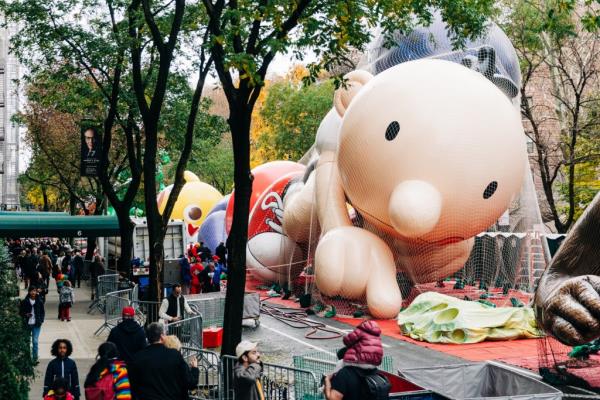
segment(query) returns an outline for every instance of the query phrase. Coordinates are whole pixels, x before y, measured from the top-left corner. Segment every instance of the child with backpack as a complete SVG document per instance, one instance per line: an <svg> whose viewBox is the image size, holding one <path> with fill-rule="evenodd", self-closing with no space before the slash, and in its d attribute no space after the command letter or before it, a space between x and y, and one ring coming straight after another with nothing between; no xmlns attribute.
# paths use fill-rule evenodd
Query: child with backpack
<svg viewBox="0 0 600 400"><path fill-rule="evenodd" d="M379 373L377 367L381 364L383 357L383 348L381 342L381 330L375 321L364 321L353 331L345 336L343 340L345 348L337 354L343 361L338 364L333 374L325 377L324 388L325 399L330 400L334 399L353 400L388 400L391 385L387 378Z"/></svg>
<svg viewBox="0 0 600 400"><path fill-rule="evenodd" d="M86 400L131 400L131 392L127 368L124 362L118 359L118 350L116 345L110 342L105 342L99 346L98 351L97 361L91 368L86 378L84 386Z"/></svg>
<svg viewBox="0 0 600 400"><path fill-rule="evenodd" d="M74 302L74 292L70 281L66 280L63 284L59 292L59 318L61 321L65 321L71 322L70 310Z"/></svg>
<svg viewBox="0 0 600 400"><path fill-rule="evenodd" d="M43 400L75 400L74 396L68 391L68 385L67 381L63 378L57 378L52 384L51 388L48 392L44 397Z"/></svg>

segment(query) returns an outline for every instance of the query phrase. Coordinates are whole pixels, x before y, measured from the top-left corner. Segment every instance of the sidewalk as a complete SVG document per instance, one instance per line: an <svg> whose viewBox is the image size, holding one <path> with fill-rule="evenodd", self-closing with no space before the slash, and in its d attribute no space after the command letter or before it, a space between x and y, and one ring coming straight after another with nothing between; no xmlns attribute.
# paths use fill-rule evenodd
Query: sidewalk
<svg viewBox="0 0 600 400"><path fill-rule="evenodd" d="M54 280L51 280L45 306L46 316L39 340L39 349L40 363L36 368L36 378L31 382L29 398L38 400L42 398L43 382L47 365L52 358L50 351L52 343L57 339L62 338L70 340L73 345L73 353L71 357L77 364L80 380L82 386L87 373L94 362L98 346L106 339L108 332L104 332L98 336L94 336L94 332L104 321L103 316L99 312L93 315L87 314L88 307L91 295L87 282L82 282L82 288L75 288L75 303L71 311L72 322L65 322L58 320L58 296ZM26 292L21 281L20 286L20 298L24 297Z"/></svg>

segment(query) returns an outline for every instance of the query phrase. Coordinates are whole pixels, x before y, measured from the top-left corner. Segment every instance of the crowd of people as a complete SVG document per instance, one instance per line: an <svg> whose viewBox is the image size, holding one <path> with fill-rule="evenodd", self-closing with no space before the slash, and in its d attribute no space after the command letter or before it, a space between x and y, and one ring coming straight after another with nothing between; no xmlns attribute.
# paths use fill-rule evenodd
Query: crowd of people
<svg viewBox="0 0 600 400"><path fill-rule="evenodd" d="M42 325L46 316L45 304L50 285L50 280L54 278L59 299L57 311L57 318L62 321L71 322L71 309L76 299L75 288L81 288L81 280L85 272L83 255L80 249L71 247L66 241L55 239L51 240L15 239L7 242L17 273L27 290L27 294L20 304L20 314L31 336L32 348L32 355L36 363L38 358L38 343ZM90 265L89 272L92 282L97 281L97 277L105 272L102 257L95 255Z"/></svg>
<svg viewBox="0 0 600 400"><path fill-rule="evenodd" d="M163 323L152 323L144 330L134 319L131 307L124 307L122 322L112 329L107 341L98 346L96 360L86 375L82 391L79 385L79 375L76 362L70 358L74 347L68 339L58 339L53 343L51 353L55 357L48 365L45 373L43 395L43 400L64 400L68 399L79 400L83 392L86 400L128 400L132 399L169 400L188 399L188 391L197 387L199 376L197 361L193 358L186 362L180 352L181 344L177 336L165 336L165 328Z"/></svg>
<svg viewBox="0 0 600 400"><path fill-rule="evenodd" d="M226 279L227 269L227 249L222 241L215 250L214 256L210 250L202 241L189 247L187 251L187 255L181 255L179 263L181 268L181 278L183 285L183 294L193 294L215 292L221 291L221 280Z"/></svg>
<svg viewBox="0 0 600 400"><path fill-rule="evenodd" d="M175 283L169 296L163 299L159 312L159 322L151 323L145 329L135 320L135 308L127 306L122 309L122 320L112 328L106 341L99 346L95 362L86 375L81 389L76 361L70 358L73 351L73 344L67 339L55 339L50 352L54 358L48 363L44 377L43 400L78 400L83 396L88 400L105 399L126 400L130 399L167 400L189 399L189 391L197 387L199 378L198 362L192 357L186 362L180 351L182 346L177 336L165 334L166 326L195 314L183 295L186 290L192 293L207 292L218 290L220 280L227 269L223 243L215 256L201 243L189 248L188 255L181 260L183 278L188 271L185 267L187 261L189 268L189 279L183 279L184 286ZM55 279L59 297L58 318L64 321L72 320L69 311L75 299L75 289L79 288L83 272L83 259L78 249L70 249L64 242L56 241L11 241L9 245L17 270L28 289L27 294L20 304L20 316L31 335L33 359L37 360L39 335L45 318L45 296L48 292L50 277ZM338 352L339 363L332 374L324 377L322 389L326 400L386 399L390 388L389 382L376 370L382 360L381 330L374 321L365 321L343 339L345 347ZM263 363L256 343L241 341L236 348L236 361L233 367L233 389L237 400L256 400L265 399ZM94 267L96 277L105 272L100 259ZM194 279L194 269L199 270L197 283Z"/></svg>

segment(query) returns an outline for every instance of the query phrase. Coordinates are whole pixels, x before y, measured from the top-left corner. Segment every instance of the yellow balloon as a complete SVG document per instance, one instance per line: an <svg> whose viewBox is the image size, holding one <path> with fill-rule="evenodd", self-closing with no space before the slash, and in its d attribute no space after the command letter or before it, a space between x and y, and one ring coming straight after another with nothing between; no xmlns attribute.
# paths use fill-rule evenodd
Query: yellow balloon
<svg viewBox="0 0 600 400"><path fill-rule="evenodd" d="M189 171L185 171L184 175L185 183L179 195L171 214L171 219L180 219L185 221L188 226L188 232L190 235L201 226L209 212L223 197L219 191L210 185L202 181L193 173ZM158 194L157 201L160 213L163 213L173 186L171 184Z"/></svg>

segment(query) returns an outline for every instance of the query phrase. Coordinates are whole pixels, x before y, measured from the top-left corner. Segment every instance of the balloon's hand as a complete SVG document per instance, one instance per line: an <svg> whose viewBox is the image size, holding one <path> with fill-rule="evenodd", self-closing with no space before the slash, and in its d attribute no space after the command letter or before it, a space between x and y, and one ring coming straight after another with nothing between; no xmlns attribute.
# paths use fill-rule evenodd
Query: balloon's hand
<svg viewBox="0 0 600 400"><path fill-rule="evenodd" d="M565 280L552 292L544 304L538 304L538 310L542 311L538 318L546 330L562 342L569 345L581 345L600 337L600 277L592 275L585 275Z"/></svg>

